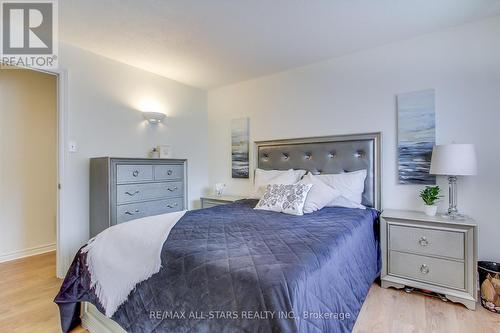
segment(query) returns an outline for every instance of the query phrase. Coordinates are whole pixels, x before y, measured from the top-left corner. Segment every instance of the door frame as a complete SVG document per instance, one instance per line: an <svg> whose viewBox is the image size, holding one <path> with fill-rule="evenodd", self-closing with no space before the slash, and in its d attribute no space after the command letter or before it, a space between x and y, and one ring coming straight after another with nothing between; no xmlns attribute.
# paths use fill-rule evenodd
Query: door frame
<svg viewBox="0 0 500 333"><path fill-rule="evenodd" d="M23 67L22 69L32 70L56 76L57 86L57 163L57 179L56 218L56 276L63 279L70 264L69 258L63 255L63 250L61 244L61 227L66 219L66 193L65 189L66 179L65 173L66 157L66 150L68 134L68 73L66 69L55 69L45 70L34 68Z"/></svg>
<svg viewBox="0 0 500 333"><path fill-rule="evenodd" d="M66 151L68 136L68 74L67 70L61 69L53 72L57 77L57 97L58 101L57 108L58 115L57 116L58 122L57 126L58 130L57 137L57 194L56 237L56 276L63 279L70 264L69 258L63 254L61 238L61 227L66 219L66 210L67 204L65 167L66 163Z"/></svg>

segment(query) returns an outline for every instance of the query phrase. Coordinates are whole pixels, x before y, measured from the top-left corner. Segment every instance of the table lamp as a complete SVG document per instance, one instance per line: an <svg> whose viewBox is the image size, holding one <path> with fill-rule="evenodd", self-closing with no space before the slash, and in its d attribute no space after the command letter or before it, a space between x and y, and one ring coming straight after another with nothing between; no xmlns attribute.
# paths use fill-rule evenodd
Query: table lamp
<svg viewBox="0 0 500 333"><path fill-rule="evenodd" d="M436 145L433 149L431 161L430 174L439 175L444 175L448 177L449 185L449 207L447 213L443 216L453 219L463 219L465 215L459 214L457 207L457 176L468 176L477 174L477 165L474 144L448 144L446 145Z"/></svg>

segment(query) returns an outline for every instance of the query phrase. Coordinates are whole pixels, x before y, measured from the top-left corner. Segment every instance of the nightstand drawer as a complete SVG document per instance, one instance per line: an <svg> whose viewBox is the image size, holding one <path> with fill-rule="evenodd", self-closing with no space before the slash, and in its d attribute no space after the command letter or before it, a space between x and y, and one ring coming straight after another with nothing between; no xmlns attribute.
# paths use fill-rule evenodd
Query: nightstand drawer
<svg viewBox="0 0 500 333"><path fill-rule="evenodd" d="M201 208L210 208L216 206L230 204L235 202L236 201L243 199L245 197L239 196L207 196L205 197L201 197Z"/></svg>
<svg viewBox="0 0 500 333"><path fill-rule="evenodd" d="M209 208L221 205L228 204L227 202L215 201L204 199L202 201L202 208Z"/></svg>
<svg viewBox="0 0 500 333"><path fill-rule="evenodd" d="M463 260L464 258L464 234L461 232L448 231L397 225L391 224L389 227L389 249L398 251L437 256Z"/></svg>
<svg viewBox="0 0 500 333"><path fill-rule="evenodd" d="M460 262L442 259L423 256L394 251L390 251L389 256L389 274L443 286L463 290L465 289L465 272L464 263Z"/></svg>

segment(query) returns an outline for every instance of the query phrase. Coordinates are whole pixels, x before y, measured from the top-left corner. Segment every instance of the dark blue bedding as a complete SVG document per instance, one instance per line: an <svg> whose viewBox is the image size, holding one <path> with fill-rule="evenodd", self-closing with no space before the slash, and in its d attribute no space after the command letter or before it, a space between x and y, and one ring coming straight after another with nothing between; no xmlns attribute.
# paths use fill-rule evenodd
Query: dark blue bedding
<svg viewBox="0 0 500 333"><path fill-rule="evenodd" d="M111 318L129 332L351 332L370 286L380 273L380 253L378 241L378 212L372 209L325 208L312 214L297 216L252 209L256 205L256 200L243 200L233 204L188 212L174 227L163 246L161 271L139 284ZM67 331L78 322L79 302L89 301L102 310L93 290L89 289L90 278L85 266L85 254L78 253L55 300L59 306L63 331Z"/></svg>

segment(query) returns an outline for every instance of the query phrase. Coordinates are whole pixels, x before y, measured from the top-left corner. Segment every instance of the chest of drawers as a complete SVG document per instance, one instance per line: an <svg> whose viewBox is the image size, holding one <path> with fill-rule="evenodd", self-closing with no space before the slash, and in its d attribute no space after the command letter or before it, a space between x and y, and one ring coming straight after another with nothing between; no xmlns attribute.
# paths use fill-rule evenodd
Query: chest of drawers
<svg viewBox="0 0 500 333"><path fill-rule="evenodd" d="M382 287L394 287L399 288L410 287L428 290L445 295L449 300L462 303L470 309L475 309L476 301L476 273L477 269L476 246L476 226L473 220L457 221L439 217L430 217L418 212L392 210L383 212L381 222L381 242L383 266L381 275Z"/></svg>
<svg viewBox="0 0 500 333"><path fill-rule="evenodd" d="M103 157L101 158L91 158L90 163L90 236L93 237L110 226L139 218L187 209L187 190L186 181L187 161L179 159L136 159Z"/></svg>

